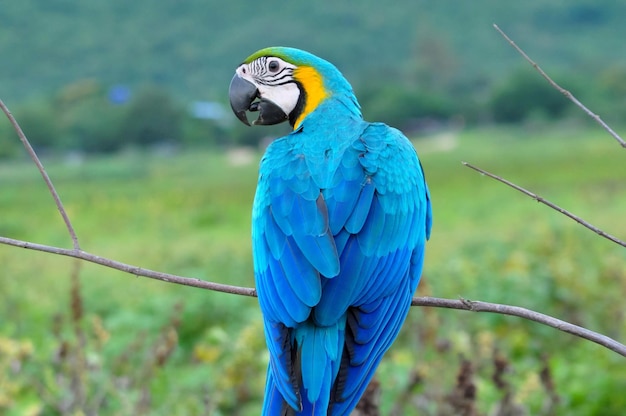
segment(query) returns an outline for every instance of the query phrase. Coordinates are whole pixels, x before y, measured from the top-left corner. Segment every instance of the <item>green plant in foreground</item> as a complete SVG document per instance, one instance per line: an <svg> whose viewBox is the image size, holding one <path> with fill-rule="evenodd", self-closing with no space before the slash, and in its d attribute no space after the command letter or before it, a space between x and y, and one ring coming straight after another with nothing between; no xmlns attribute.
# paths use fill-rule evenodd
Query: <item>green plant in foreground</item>
<svg viewBox="0 0 626 416"><path fill-rule="evenodd" d="M626 292L623 251L572 222L461 167L463 159L503 175L559 203L617 235L625 235L626 186L619 178L625 159L603 135L563 124L549 132L499 128L464 131L453 137L455 146L445 151L435 150L436 140L417 141L437 206L436 233L430 244L421 295L510 303L544 312L620 339L626 328L621 305ZM100 393L100 415L133 413L147 390L150 415L258 415L266 362L256 300L139 279L86 264L81 270L82 330L85 335L85 393L88 398ZM249 214L255 166L230 166L224 154L201 151L165 159L141 153L88 159L79 167L52 160L46 164L88 249L105 256L164 271L242 286L252 286L249 243ZM425 308L413 308L398 342L379 370L381 410L385 416L401 403L405 414L434 415L456 387L462 357L471 362L476 390L474 408L486 415L503 399L491 378L494 368L492 355L496 348L509 364L505 373L516 403L526 407L530 414L540 414L549 396L540 381L544 355L559 399L552 415L621 415L626 407L623 358L594 344L518 318ZM56 415L72 372L58 360L63 341L78 349L70 305L72 261L9 247L0 247L0 397L0 415ZM42 243L68 244L64 229L32 165L16 161L0 164L0 234ZM177 329L178 344L162 366L145 371L154 361L156 339L164 339L177 303L182 304ZM213 348L213 360L200 352ZM233 388L240 379L247 384ZM66 384L59 386L59 373Z"/></svg>

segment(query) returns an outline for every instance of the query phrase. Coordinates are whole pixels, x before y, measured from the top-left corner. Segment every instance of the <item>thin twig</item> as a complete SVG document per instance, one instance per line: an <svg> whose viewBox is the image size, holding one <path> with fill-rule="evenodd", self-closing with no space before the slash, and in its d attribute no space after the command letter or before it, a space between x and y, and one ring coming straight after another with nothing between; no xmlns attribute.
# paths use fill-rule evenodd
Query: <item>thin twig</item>
<svg viewBox="0 0 626 416"><path fill-rule="evenodd" d="M9 120L26 150L37 167L45 182L47 187L55 202L57 209L62 217L72 241L74 249L79 250L80 248L79 241L68 215L54 186L43 165L17 122L4 102L0 98L0 107Z"/></svg>
<svg viewBox="0 0 626 416"><path fill-rule="evenodd" d="M626 357L626 346L606 336L552 317L520 307L476 301L446 299L430 297L415 297L412 301L412 306L421 306L447 308L480 312L488 312L511 315L537 322L594 342ZM2 237L0 237L0 244L8 245L38 251L61 255L83 260L134 275L177 284L225 293L256 297L256 290L252 288L241 287L217 283L155 271L119 262L80 250L61 248Z"/></svg>
<svg viewBox="0 0 626 416"><path fill-rule="evenodd" d="M59 255L75 258L97 264L131 274L137 276L147 277L157 280L183 285L205 289L226 293L250 296L256 296L256 290L252 288L246 288L210 282L198 279L185 277L151 270L127 264L99 256L82 250L62 248L13 239L5 237L0 237L0 244L2 244Z"/></svg>
<svg viewBox="0 0 626 416"><path fill-rule="evenodd" d="M514 316L537 322L591 341L603 346L625 357L626 357L626 346L618 342L607 336L547 315L521 307L515 306L462 299L458 300L427 297L415 297L412 302L412 306L421 306L445 308L470 311L475 312L487 312Z"/></svg>
<svg viewBox="0 0 626 416"><path fill-rule="evenodd" d="M607 233L572 213L536 194L497 175L493 174L466 162L462 162L462 164L482 174L498 181L516 190L549 207L570 218L599 235L621 246L626 247L626 242L619 239Z"/></svg>
<svg viewBox="0 0 626 416"><path fill-rule="evenodd" d="M577 99L573 95L570 91L566 90L559 85L548 76L537 63L534 62L521 48L498 27L495 23L493 26L506 40L516 51L538 71L541 76L549 82L551 86L561 93L593 119L603 128L624 148L626 148L626 142L609 126L601 119L599 115L595 114Z"/></svg>

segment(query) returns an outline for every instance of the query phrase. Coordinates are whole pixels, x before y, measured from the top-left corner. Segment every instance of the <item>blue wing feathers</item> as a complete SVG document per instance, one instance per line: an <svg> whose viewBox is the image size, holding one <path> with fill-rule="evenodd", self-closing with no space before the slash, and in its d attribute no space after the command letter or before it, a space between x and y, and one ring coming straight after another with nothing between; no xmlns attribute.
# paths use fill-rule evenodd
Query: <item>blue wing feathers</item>
<svg viewBox="0 0 626 416"><path fill-rule="evenodd" d="M328 234L320 236L299 235L295 234L294 239L301 251L303 256L318 270L320 274L326 277L331 278L337 275L339 271L339 260L337 254L336 249L332 235Z"/></svg>
<svg viewBox="0 0 626 416"><path fill-rule="evenodd" d="M295 194L293 199L289 198L288 195L284 198L279 200L277 205L273 205L263 213L263 217L267 218L267 221L271 221L267 217L271 215L271 220L273 220L280 230L280 235L293 235L293 226L289 219L289 214L294 211L293 206L295 203ZM284 213L286 205L290 209ZM280 205L281 202L285 203L284 205ZM258 221L262 222L263 218ZM274 231L279 231L275 230L271 230Z"/></svg>
<svg viewBox="0 0 626 416"><path fill-rule="evenodd" d="M280 228L274 218L274 215L270 207L270 215L265 216L264 227L264 232L263 234L269 251L274 259L279 259L281 258L287 243L286 233ZM258 255L265 257L267 253L264 251ZM261 262L266 263L266 259Z"/></svg>
<svg viewBox="0 0 626 416"><path fill-rule="evenodd" d="M290 342L287 337L288 335L286 328L281 324L273 323L266 326L265 331L271 358L268 371L273 377L273 382L282 395L291 407L297 407L300 401L299 396L299 392L295 388L295 382L294 377L289 371L292 366L290 350Z"/></svg>
<svg viewBox="0 0 626 416"><path fill-rule="evenodd" d="M377 250L380 245L387 246L387 241L383 239L385 231L386 215L379 202L379 198L374 197L371 204L367 218L361 230L357 236L357 240L362 251L362 255L368 257L375 255L379 256L378 250Z"/></svg>
<svg viewBox="0 0 626 416"><path fill-rule="evenodd" d="M343 229L339 232L339 233L335 235L335 243L338 254L341 257L352 234L350 234L347 230Z"/></svg>
<svg viewBox="0 0 626 416"><path fill-rule="evenodd" d="M310 307L314 306L319 302L321 295L321 283L319 273L306 258L301 255L294 240L289 238L288 248L281 259L281 265L283 266L284 274L291 288L301 302Z"/></svg>
<svg viewBox="0 0 626 416"><path fill-rule="evenodd" d="M290 414L287 410L283 392L278 389L271 367L268 368L266 381L265 398L263 408L263 415L280 416L285 416ZM294 405L298 406L299 401L295 400ZM288 401L289 405L291 405L292 401ZM293 414L292 410L291 414Z"/></svg>
<svg viewBox="0 0 626 416"><path fill-rule="evenodd" d="M269 269L267 275L271 275L273 279L265 279L265 286L263 287L271 297L269 301L272 307L272 315L278 317L280 322L284 322L289 325L294 325L307 317L311 309L300 301L289 284L282 267L279 262L272 259L269 264Z"/></svg>
<svg viewBox="0 0 626 416"><path fill-rule="evenodd" d="M328 211L334 213L330 220L330 227L331 231L334 235L338 234L345 225L347 220L353 213L360 195L360 187L362 179L346 180L339 183L336 188L332 188L332 192L328 191L325 192Z"/></svg>
<svg viewBox="0 0 626 416"><path fill-rule="evenodd" d="M371 279L364 279L363 276L371 276L378 263L378 259L374 257L368 257L364 256L356 237L352 234L349 238L341 257L342 267L339 276L331 281L327 282L324 288L324 293L314 312L315 320L320 324L325 325L337 321L362 293L367 292L367 285L371 283Z"/></svg>
<svg viewBox="0 0 626 416"><path fill-rule="evenodd" d="M353 211L345 224L345 229L352 234L356 234L360 232L367 218L375 192L375 188L371 181L367 180L361 187L358 199L356 203Z"/></svg>
<svg viewBox="0 0 626 416"><path fill-rule="evenodd" d="M361 293L359 298L353 304L360 305L368 304L381 297L386 296L398 289L400 276L402 275L402 265L404 264L406 256L406 251L402 252L398 251L385 256L378 265L373 273L368 285Z"/></svg>
<svg viewBox="0 0 626 416"><path fill-rule="evenodd" d="M397 335L405 318L421 272L425 239L429 235L432 216L429 196L418 159L410 143L401 133L384 125L359 122L343 137L333 132L336 143L307 132L306 126L271 145L262 161L253 214L254 265L260 304L264 314L270 362L268 370L264 415L347 415L355 405L373 375L380 360Z"/></svg>
<svg viewBox="0 0 626 416"><path fill-rule="evenodd" d="M426 208L426 226L425 224L426 232L426 238L429 239L430 237L431 232L433 215L432 212L432 208L430 198L430 193L427 185L425 181L424 180L423 185L423 186L425 190L426 202L427 207Z"/></svg>
<svg viewBox="0 0 626 416"><path fill-rule="evenodd" d="M324 212L319 212L319 207L315 200L307 200L299 194L295 199L292 211L289 213L287 218L297 226L293 226L293 235L310 236L316 236L321 235L327 231L328 223L327 213L324 208Z"/></svg>
<svg viewBox="0 0 626 416"><path fill-rule="evenodd" d="M278 217L287 217L293 208L293 205L298 194L290 190L283 181L276 178L271 180L269 187L272 191L271 200L271 207L277 218ZM288 188L290 192L287 192Z"/></svg>
<svg viewBox="0 0 626 416"><path fill-rule="evenodd" d="M358 399L367 385L380 359L395 338L406 316L410 303L412 293L406 291L398 291L378 302L376 308L366 314L359 310L354 311L349 318L350 320L349 326L353 334L364 331L362 325L366 323L366 319L372 319L372 313L379 317L378 321L381 321L380 316L388 316L386 323L375 322L367 331L376 331L370 334L371 342L360 343L357 339L346 337L351 344L350 364L346 370L348 374L343 390L343 397L350 401L351 397Z"/></svg>

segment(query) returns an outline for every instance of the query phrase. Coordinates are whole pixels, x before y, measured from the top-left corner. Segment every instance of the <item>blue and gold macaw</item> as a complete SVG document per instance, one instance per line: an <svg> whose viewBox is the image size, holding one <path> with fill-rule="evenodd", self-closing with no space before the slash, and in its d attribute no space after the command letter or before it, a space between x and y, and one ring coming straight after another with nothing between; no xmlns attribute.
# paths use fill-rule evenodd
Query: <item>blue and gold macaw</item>
<svg viewBox="0 0 626 416"><path fill-rule="evenodd" d="M395 339L407 314L421 274L425 244L431 229L431 205L423 171L413 146L401 132L384 124L364 122L351 86L334 65L307 52L287 47L270 47L252 54L236 70L229 91L231 106L237 117L249 126L246 111L259 112L254 125L269 125L288 121L294 131L270 144L260 164L259 178L252 214L252 238L256 284L270 357L262 415L348 415L355 406L373 375L383 355Z"/></svg>

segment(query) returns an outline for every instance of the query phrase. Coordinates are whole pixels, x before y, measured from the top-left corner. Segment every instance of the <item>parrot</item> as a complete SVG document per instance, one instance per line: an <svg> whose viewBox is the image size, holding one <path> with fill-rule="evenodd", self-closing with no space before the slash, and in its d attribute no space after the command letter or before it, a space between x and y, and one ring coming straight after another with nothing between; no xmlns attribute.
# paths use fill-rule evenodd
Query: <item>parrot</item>
<svg viewBox="0 0 626 416"><path fill-rule="evenodd" d="M407 315L422 272L426 242L430 236L432 213L429 191L416 149L402 132L383 123L365 121L351 85L335 65L311 53L291 47L268 47L253 53L237 67L229 87L230 105L236 117L249 127L248 112L257 115L252 125L271 125L288 122L291 128L288 134L271 142L260 160L257 186L252 207L251 234L254 276L269 358L262 411L263 416L314 415L349 415L363 394L382 358L397 336Z"/></svg>

